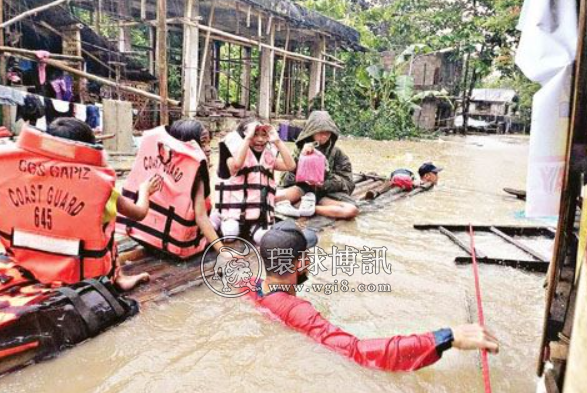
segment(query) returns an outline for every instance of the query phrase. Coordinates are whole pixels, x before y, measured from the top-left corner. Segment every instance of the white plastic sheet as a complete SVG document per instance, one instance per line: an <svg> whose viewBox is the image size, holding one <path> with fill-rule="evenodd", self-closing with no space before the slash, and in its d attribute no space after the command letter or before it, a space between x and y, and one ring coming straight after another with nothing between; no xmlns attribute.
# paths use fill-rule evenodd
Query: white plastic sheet
<svg viewBox="0 0 587 393"><path fill-rule="evenodd" d="M577 16L575 0L525 0L518 28L522 33L520 44L516 56L516 63L525 75L530 79L541 84L542 88L536 94L533 101L530 145L527 178L526 217L541 217L558 215L566 149L570 111L571 90L570 85L577 44Z"/></svg>

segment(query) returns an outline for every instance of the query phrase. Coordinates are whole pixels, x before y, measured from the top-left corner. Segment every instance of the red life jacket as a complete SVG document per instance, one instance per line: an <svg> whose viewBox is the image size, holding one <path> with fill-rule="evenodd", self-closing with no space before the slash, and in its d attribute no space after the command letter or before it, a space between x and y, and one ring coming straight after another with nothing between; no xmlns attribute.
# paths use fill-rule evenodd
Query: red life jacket
<svg viewBox="0 0 587 393"><path fill-rule="evenodd" d="M237 220L242 224L255 222L260 224L263 229L274 223L274 211L276 187L274 177L274 171L277 155L277 151L268 145L262 153L259 161L250 148L247 153L244 164L237 174L225 180L219 179L216 188L216 208L219 212L223 220L230 219ZM223 142L235 159L241 145L245 143L242 137L236 132L231 132L226 137Z"/></svg>
<svg viewBox="0 0 587 393"><path fill-rule="evenodd" d="M114 220L110 223L103 224L104 211L115 184L115 171L108 166L105 152L89 145L51 136L29 127L23 129L17 143L0 146L0 218L0 240L10 256L43 283L59 282L74 283L87 278L102 276L112 272L115 257L114 230Z"/></svg>
<svg viewBox="0 0 587 393"><path fill-rule="evenodd" d="M178 140L167 133L164 127L159 127L144 134L138 154L123 189L123 195L136 201L140 184L157 174L163 177L163 188L151 196L148 215L143 221L137 222L121 215L117 218L118 229L126 232L130 237L181 258L187 258L203 251L207 245L207 241L197 226L195 220L194 199L199 181L203 178L207 209L211 206L209 199L209 187L206 156L197 144L189 144Z"/></svg>

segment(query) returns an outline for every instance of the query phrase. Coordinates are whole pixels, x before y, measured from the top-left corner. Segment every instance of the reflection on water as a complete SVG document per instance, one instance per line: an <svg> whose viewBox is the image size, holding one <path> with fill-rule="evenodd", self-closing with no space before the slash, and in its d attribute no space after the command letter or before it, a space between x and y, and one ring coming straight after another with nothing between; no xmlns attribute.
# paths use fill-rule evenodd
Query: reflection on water
<svg viewBox="0 0 587 393"><path fill-rule="evenodd" d="M290 392L482 392L483 388L478 353L449 351L436 365L415 373L392 374L363 368L319 346L303 336L267 319L245 301L219 298L203 286L162 303L149 305L138 317L48 362L33 366L0 380L0 389L4 392L237 392L277 391ZM354 221L325 232L319 245L327 251L334 245L340 247L387 246L387 261L392 263L393 274L340 276L333 277L329 261L324 264L330 269L311 279L316 283L330 283L346 278L354 289L360 284L391 284L391 293L304 293L330 321L361 337L374 337L425 331L476 320L473 277L470 266L455 266L453 257L465 254L438 232L419 232L411 227L416 223L434 223L523 225L535 223L519 218L524 203L503 194L502 187L524 188L528 140L512 137L469 137L419 142L342 141L341 145L353 160L355 169L386 174L399 167L417 168L424 161L431 160L446 169L441 173L441 184L431 192L385 206L379 210L369 209ZM502 341L501 355L490 357L492 384L495 392L532 392L543 308L542 275L495 266L480 266L486 322ZM480 233L477 246L492 256L522 256L519 251ZM549 256L551 244L528 239L527 243Z"/></svg>

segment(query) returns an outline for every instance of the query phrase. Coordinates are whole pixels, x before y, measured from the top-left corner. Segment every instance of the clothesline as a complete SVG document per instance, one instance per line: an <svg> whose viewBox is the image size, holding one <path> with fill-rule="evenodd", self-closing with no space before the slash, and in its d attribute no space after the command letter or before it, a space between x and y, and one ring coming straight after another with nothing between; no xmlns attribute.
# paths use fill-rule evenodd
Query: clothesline
<svg viewBox="0 0 587 393"><path fill-rule="evenodd" d="M0 85L0 104L20 107L16 117L29 121L33 125L45 132L47 124L56 118L63 117L74 117L84 122L94 129L100 128L102 124L103 112L103 108L101 104L88 105L61 100L54 98L47 97L32 93L27 93L4 85ZM43 116L39 116L42 112Z"/></svg>

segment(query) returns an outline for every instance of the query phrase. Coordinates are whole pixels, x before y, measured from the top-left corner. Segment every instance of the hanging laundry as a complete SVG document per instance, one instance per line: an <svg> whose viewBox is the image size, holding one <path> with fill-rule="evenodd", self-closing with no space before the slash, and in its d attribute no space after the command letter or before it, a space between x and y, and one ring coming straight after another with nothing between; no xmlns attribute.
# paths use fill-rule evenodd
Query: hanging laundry
<svg viewBox="0 0 587 393"><path fill-rule="evenodd" d="M36 51L35 50L35 54L38 60L39 60L38 65L39 81L41 85L45 84L46 78L46 60L50 58L50 53L46 51L40 50Z"/></svg>
<svg viewBox="0 0 587 393"><path fill-rule="evenodd" d="M23 105L19 105L17 109L17 120L21 118L26 121L30 122L31 125L36 125L37 120L45 116L45 108L43 104L38 96L31 94L25 96Z"/></svg>
<svg viewBox="0 0 587 393"><path fill-rule="evenodd" d="M100 110L97 106L93 105L88 105L86 108L86 124L87 124L93 129L98 128L100 125Z"/></svg>
<svg viewBox="0 0 587 393"><path fill-rule="evenodd" d="M63 78L65 84L65 88L63 92L63 100L70 102L72 101L73 95L73 78L69 75L65 75Z"/></svg>
<svg viewBox="0 0 587 393"><path fill-rule="evenodd" d="M86 122L87 116L87 109L85 105L81 104L74 104L74 117L81 121Z"/></svg>
<svg viewBox="0 0 587 393"><path fill-rule="evenodd" d="M74 117L74 107L73 103L57 100L45 97L46 118L47 124L51 124L55 119L63 117Z"/></svg>
<svg viewBox="0 0 587 393"><path fill-rule="evenodd" d="M6 86L0 85L0 105L9 105L13 106L18 105L24 105L25 101L25 93L16 89L11 88Z"/></svg>
<svg viewBox="0 0 587 393"><path fill-rule="evenodd" d="M65 80L61 77L50 82L52 88L55 93L55 98L58 100L65 100L64 96L67 88Z"/></svg>

